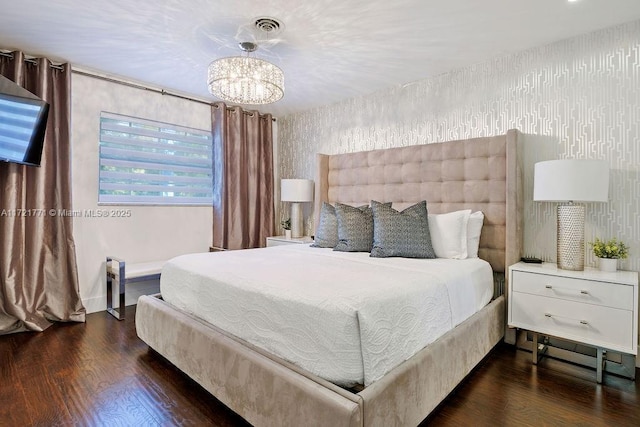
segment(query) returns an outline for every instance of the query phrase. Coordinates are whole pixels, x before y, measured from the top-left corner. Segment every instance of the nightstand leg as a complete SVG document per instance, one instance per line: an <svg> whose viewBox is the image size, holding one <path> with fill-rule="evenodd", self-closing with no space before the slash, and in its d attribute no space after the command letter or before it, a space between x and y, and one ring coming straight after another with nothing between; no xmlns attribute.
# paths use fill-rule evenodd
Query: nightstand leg
<svg viewBox="0 0 640 427"><path fill-rule="evenodd" d="M597 348L597 354L596 369L597 383L602 383L603 371L605 360L604 362L603 353L603 349L601 348Z"/></svg>
<svg viewBox="0 0 640 427"><path fill-rule="evenodd" d="M538 361L545 355L548 350L548 346L547 344L546 337L543 341L543 343L539 343L539 334L532 331L532 361L534 365L537 365Z"/></svg>

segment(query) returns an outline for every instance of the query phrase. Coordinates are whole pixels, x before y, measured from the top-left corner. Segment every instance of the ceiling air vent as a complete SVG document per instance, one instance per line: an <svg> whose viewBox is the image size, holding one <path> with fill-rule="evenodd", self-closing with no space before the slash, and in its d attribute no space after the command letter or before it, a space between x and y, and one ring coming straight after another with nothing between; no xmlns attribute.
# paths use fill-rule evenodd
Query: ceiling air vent
<svg viewBox="0 0 640 427"><path fill-rule="evenodd" d="M277 34L283 30L284 26L280 22L273 18L267 17L262 17L255 20L255 27L259 30L268 34L273 35Z"/></svg>

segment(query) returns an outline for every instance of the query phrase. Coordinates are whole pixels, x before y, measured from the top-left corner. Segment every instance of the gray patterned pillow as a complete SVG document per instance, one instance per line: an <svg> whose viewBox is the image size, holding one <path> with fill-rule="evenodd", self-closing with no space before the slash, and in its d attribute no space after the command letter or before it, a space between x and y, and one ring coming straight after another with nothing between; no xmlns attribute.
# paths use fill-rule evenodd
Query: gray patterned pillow
<svg viewBox="0 0 640 427"><path fill-rule="evenodd" d="M426 201L422 201L399 212L387 205L372 201L372 208L374 228L373 246L370 257L436 258L431 242Z"/></svg>
<svg viewBox="0 0 640 427"><path fill-rule="evenodd" d="M335 251L352 252L370 252L373 244L373 216L371 207L367 206L355 207L338 203L336 203L335 208L338 225L338 242L334 249ZM391 203L385 204L390 207Z"/></svg>
<svg viewBox="0 0 640 427"><path fill-rule="evenodd" d="M335 208L330 204L326 202L323 202L320 212L320 216L314 242L310 247L329 248L334 248L338 242L338 225Z"/></svg>

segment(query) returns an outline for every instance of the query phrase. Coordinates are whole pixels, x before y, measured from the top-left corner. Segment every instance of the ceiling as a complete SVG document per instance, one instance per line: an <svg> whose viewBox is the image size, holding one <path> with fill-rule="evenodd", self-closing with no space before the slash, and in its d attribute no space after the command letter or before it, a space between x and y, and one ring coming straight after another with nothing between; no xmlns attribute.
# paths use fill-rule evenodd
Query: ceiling
<svg viewBox="0 0 640 427"><path fill-rule="evenodd" d="M258 109L281 116L423 79L503 55L550 43L615 25L640 19L640 0L417 0L93 0L0 0L0 49L18 49L35 56L46 56L58 62L69 62L77 68L143 83L175 93L209 101L217 100L206 89L207 66L213 59L241 54L237 42L253 40L261 44L255 56L275 62L285 72L285 97L276 103ZM285 29L278 34L256 32L253 22L263 16L278 18Z"/></svg>

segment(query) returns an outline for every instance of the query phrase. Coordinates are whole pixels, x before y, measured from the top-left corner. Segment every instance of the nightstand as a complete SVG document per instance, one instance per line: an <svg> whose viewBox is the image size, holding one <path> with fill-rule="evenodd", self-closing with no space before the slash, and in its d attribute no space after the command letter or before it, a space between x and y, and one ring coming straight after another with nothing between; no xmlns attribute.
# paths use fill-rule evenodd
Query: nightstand
<svg viewBox="0 0 640 427"><path fill-rule="evenodd" d="M271 237L266 237L266 246L269 247L282 245L295 244L308 244L313 243L313 239L311 237L307 236L296 238L290 238L288 239L284 236L275 236Z"/></svg>
<svg viewBox="0 0 640 427"><path fill-rule="evenodd" d="M629 355L638 355L638 273L629 271L605 272L587 268L583 271L574 271L558 269L556 265L551 263L531 264L520 262L509 267L508 326L524 329L533 333L533 363L536 364L542 352L546 350L545 346L538 344L538 334L556 337L596 348L596 373L598 384L602 381L603 361L603 353L608 350ZM629 375L635 377L635 366L630 366ZM632 360L635 365L635 357L626 357Z"/></svg>

